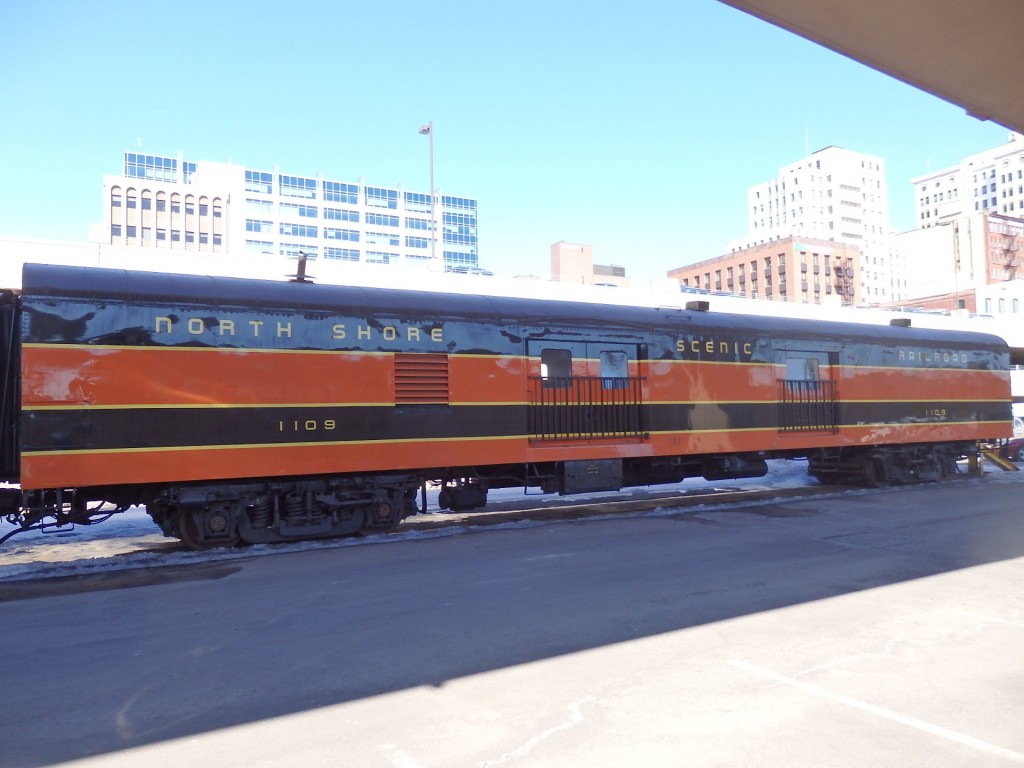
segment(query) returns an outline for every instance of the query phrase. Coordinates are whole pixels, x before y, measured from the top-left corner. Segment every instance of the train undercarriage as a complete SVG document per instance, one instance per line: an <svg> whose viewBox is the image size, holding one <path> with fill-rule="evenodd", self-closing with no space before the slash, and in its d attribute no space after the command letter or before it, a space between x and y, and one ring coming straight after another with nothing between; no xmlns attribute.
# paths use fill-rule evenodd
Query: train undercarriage
<svg viewBox="0 0 1024 768"><path fill-rule="evenodd" d="M427 511L427 485L439 488L437 503L440 510L471 511L485 507L489 489L517 487L562 495L617 490L627 487L673 483L694 477L716 480L765 476L769 458L807 458L809 474L823 484L854 484L875 487L939 481L958 472L957 461L977 455L978 447L972 442L947 443L844 447L799 452L590 460L441 469L416 472L192 484L161 487L127 487L22 491L12 488L0 489L0 510L17 529L0 540L24 530L98 523L131 506L142 503L166 536L178 538L191 549L362 535L391 530L409 515Z"/></svg>

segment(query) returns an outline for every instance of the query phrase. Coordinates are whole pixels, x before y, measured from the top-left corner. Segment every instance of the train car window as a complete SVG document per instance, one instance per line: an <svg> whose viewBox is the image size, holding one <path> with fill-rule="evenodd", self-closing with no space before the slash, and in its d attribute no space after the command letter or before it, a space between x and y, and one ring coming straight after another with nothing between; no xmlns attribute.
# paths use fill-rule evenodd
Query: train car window
<svg viewBox="0 0 1024 768"><path fill-rule="evenodd" d="M819 360L811 358L787 358L786 363L786 379L793 381L815 381L819 380Z"/></svg>
<svg viewBox="0 0 1024 768"><path fill-rule="evenodd" d="M545 387L562 387L566 388L570 386L572 375L572 355L569 349L541 349L541 377Z"/></svg>
<svg viewBox="0 0 1024 768"><path fill-rule="evenodd" d="M628 357L624 351L606 351L599 352L599 357L601 369L602 385L603 389L625 389L628 375Z"/></svg>

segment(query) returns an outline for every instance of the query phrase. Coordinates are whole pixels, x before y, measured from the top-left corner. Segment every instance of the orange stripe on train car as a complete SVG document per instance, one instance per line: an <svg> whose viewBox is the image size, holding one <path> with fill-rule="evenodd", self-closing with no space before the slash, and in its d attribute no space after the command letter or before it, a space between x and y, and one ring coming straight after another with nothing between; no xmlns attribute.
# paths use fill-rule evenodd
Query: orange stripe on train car
<svg viewBox="0 0 1024 768"><path fill-rule="evenodd" d="M50 345L26 345L23 351L22 401L26 406L52 404L124 405L309 404L332 403L394 403L394 355L386 353L244 350L204 348L171 348ZM524 357L455 356L449 356L449 390L452 401L499 402L523 399Z"/></svg>
<svg viewBox="0 0 1024 768"><path fill-rule="evenodd" d="M476 464L507 463L523 460L527 440L525 436L498 438L389 441L357 441L346 443L309 443L272 445L191 447L171 448L28 452L22 455L21 482L23 488L72 487L152 483L174 483L194 481L306 475L326 475L353 472L412 470L435 466L471 466Z"/></svg>

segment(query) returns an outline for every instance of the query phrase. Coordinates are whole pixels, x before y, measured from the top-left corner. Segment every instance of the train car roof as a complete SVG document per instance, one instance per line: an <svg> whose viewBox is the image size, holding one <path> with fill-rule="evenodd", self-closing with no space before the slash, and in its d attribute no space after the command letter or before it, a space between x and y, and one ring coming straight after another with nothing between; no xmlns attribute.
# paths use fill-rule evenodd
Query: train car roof
<svg viewBox="0 0 1024 768"><path fill-rule="evenodd" d="M414 314L440 319L477 319L524 326L549 326L553 323L592 328L610 324L639 331L656 329L703 333L723 330L821 340L822 333L840 339L863 340L886 344L929 343L961 343L1006 348L1004 340L993 334L839 321L712 312L672 307L652 307L541 298L522 298L403 289L148 272L90 267L24 264L22 296L28 298L61 298L84 301L135 302L161 302L208 307L274 310L293 309L302 312L393 315L399 319Z"/></svg>

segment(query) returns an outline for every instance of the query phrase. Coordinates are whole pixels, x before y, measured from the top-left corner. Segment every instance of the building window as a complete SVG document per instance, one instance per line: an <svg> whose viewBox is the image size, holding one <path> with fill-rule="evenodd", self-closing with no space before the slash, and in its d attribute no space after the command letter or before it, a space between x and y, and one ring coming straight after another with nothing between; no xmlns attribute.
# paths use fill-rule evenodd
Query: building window
<svg viewBox="0 0 1024 768"><path fill-rule="evenodd" d="M134 225L126 225L126 234L128 238L133 238L137 237L137 227Z"/></svg>
<svg viewBox="0 0 1024 768"><path fill-rule="evenodd" d="M355 210L331 208L325 208L324 218L330 220L353 222L359 222L360 218L359 212Z"/></svg>
<svg viewBox="0 0 1024 768"><path fill-rule="evenodd" d="M271 213L273 210L273 202L268 200L263 200L248 198L245 199L245 209L247 213Z"/></svg>
<svg viewBox="0 0 1024 768"><path fill-rule="evenodd" d="M118 224L111 224L111 237L122 237L122 225Z"/></svg>
<svg viewBox="0 0 1024 768"><path fill-rule="evenodd" d="M287 223L280 223L279 233L282 235L315 238L318 236L318 227L314 225Z"/></svg>
<svg viewBox="0 0 1024 768"><path fill-rule="evenodd" d="M291 215L308 218L318 218L318 207L309 205L286 203L281 203L280 208L280 212L282 216Z"/></svg>
<svg viewBox="0 0 1024 768"><path fill-rule="evenodd" d="M358 262L360 259L360 253L357 249L353 249L333 247L325 247L324 252L325 258L332 259Z"/></svg>
<svg viewBox="0 0 1024 768"><path fill-rule="evenodd" d="M315 199L317 195L317 186L316 179L295 176L279 175L280 194L284 196L307 198L308 199Z"/></svg>
<svg viewBox="0 0 1024 768"><path fill-rule="evenodd" d="M159 181L174 182L176 173L177 160L172 158L152 156L133 153L125 153L125 176Z"/></svg>
<svg viewBox="0 0 1024 768"><path fill-rule="evenodd" d="M365 188L366 206L396 209L398 201L398 190L370 187Z"/></svg>
<svg viewBox="0 0 1024 768"><path fill-rule="evenodd" d="M271 233L273 225L271 221L247 219L246 222L246 231L256 233Z"/></svg>
<svg viewBox="0 0 1024 768"><path fill-rule="evenodd" d="M357 185L338 182L324 181L324 200L332 202L340 202L352 204L358 204L358 189Z"/></svg>
<svg viewBox="0 0 1024 768"><path fill-rule="evenodd" d="M366 223L381 226L399 227L399 217L394 215L389 215L374 213L366 213Z"/></svg>
<svg viewBox="0 0 1024 768"><path fill-rule="evenodd" d="M248 252L264 254L273 254L273 243L269 241L251 240L245 240L245 248Z"/></svg>
<svg viewBox="0 0 1024 768"><path fill-rule="evenodd" d="M442 196L441 202L443 207L450 208L459 208L477 210L477 201L472 199L462 198L458 197Z"/></svg>
<svg viewBox="0 0 1024 768"><path fill-rule="evenodd" d="M245 190L248 192L254 192L268 195L272 194L272 175L268 173L247 170L245 173Z"/></svg>
<svg viewBox="0 0 1024 768"><path fill-rule="evenodd" d="M398 234L375 232L367 232L365 235L365 243L370 244L397 246L400 244L400 238Z"/></svg>
<svg viewBox="0 0 1024 768"><path fill-rule="evenodd" d="M317 247L304 244L288 243L282 243L279 249L279 255L292 258L299 258L300 252L304 254L309 258L313 259L317 258L318 252Z"/></svg>
<svg viewBox="0 0 1024 768"><path fill-rule="evenodd" d="M404 197L406 210L420 212L431 212L431 198L429 194L423 193L404 192Z"/></svg>

